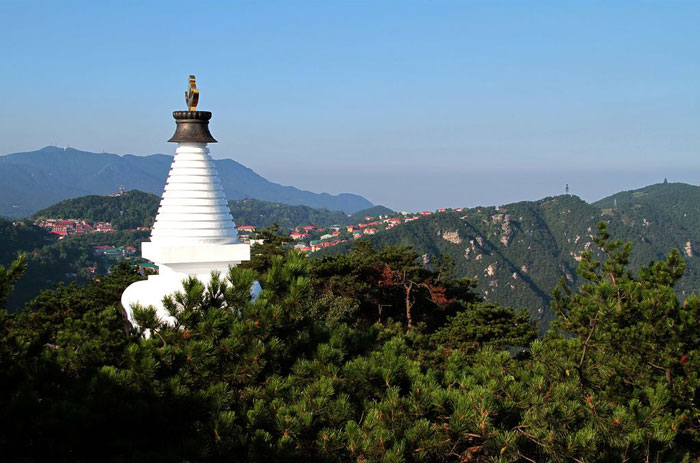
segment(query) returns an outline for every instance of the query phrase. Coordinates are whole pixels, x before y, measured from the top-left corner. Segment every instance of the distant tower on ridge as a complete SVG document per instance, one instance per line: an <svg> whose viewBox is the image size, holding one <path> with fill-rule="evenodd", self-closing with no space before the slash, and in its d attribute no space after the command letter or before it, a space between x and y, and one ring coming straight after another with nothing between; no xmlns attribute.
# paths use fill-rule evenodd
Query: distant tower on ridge
<svg viewBox="0 0 700 463"><path fill-rule="evenodd" d="M568 195L569 195L569 186L568 182L565 186L565 194Z"/></svg>

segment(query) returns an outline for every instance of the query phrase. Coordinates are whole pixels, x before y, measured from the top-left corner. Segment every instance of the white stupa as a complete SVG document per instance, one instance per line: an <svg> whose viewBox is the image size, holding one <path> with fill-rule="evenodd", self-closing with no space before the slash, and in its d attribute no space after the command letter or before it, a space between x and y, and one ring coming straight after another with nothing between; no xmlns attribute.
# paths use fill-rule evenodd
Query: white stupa
<svg viewBox="0 0 700 463"><path fill-rule="evenodd" d="M142 257L159 265L159 274L149 276L147 280L134 283L123 292L121 302L129 321L134 324L132 305L154 306L159 317L166 321L171 319L170 314L163 308L162 300L164 296L182 290L182 281L190 275L198 277L202 282L207 283L213 270L220 271L224 277L230 267L250 259L250 245L238 243L238 234L232 217L213 161L206 143L216 142L209 132L208 125L212 113L204 111L196 111L198 95L193 76L190 76L190 90L185 94L190 111L175 111L173 115L177 124L176 132L169 141L178 143L149 242L142 242Z"/></svg>

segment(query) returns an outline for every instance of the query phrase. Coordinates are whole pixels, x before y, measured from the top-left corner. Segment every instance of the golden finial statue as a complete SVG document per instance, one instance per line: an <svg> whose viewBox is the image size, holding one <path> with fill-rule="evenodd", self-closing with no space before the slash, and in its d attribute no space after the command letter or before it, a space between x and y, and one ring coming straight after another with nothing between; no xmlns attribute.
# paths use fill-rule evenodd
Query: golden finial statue
<svg viewBox="0 0 700 463"><path fill-rule="evenodd" d="M195 111L198 103L199 95L199 91L196 87L196 79L194 75L189 75L189 87L185 93L186 103L190 111Z"/></svg>

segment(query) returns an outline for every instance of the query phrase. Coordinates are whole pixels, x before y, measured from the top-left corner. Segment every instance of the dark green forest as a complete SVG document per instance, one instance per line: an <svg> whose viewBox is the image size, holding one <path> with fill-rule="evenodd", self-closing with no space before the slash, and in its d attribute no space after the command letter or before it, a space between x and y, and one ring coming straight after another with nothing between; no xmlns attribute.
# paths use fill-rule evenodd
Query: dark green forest
<svg viewBox="0 0 700 463"><path fill-rule="evenodd" d="M237 224L250 225L261 228L271 227L276 222L281 228L292 230L298 226L305 225L324 226L354 224L363 221L365 216L394 215L394 211L382 206L376 206L348 215L341 211L330 211L326 209L318 209L305 206L284 204L251 199L228 201L231 212Z"/></svg>
<svg viewBox="0 0 700 463"><path fill-rule="evenodd" d="M107 244L117 246L140 246L140 242L148 239L149 231L122 231L69 236L61 240L39 227L25 221L13 222L0 219L0 235L3 239L0 243L0 265L9 265L20 253L24 253L27 266L25 277L18 281L14 291L8 296L7 309L18 310L28 301L38 295L41 290L51 288L60 283L85 283L93 277L87 273L87 267L97 266L97 275L107 273L108 268L117 263L96 256L93 250L94 246Z"/></svg>
<svg viewBox="0 0 700 463"><path fill-rule="evenodd" d="M0 448L4 461L43 462L235 461L404 462L528 462L700 461L700 410L698 406L700 379L700 300L695 294L680 299L674 289L687 265L677 250L632 272L633 246L611 238L605 222L600 223L578 265L578 287L564 280L552 295L554 318L550 329L537 339L528 314L482 301L472 279L456 276L454 263L447 257L424 267L419 253L404 247L375 248L363 241L343 255L312 259L283 248L281 235L253 248L252 260L208 281L185 280L182 290L165 300L175 325L161 324L152 308L135 308L139 328L128 330L118 305L124 287L142 277L124 262L100 280L43 291L19 313L0 312ZM25 276L27 261L23 257L0 269L0 304ZM256 279L264 290L252 301L249 288Z"/></svg>
<svg viewBox="0 0 700 463"><path fill-rule="evenodd" d="M27 221L22 221L14 222L0 218L0 250L0 265L5 265L14 260L18 252L27 252L45 245L56 241L55 237L41 228L34 225Z"/></svg>

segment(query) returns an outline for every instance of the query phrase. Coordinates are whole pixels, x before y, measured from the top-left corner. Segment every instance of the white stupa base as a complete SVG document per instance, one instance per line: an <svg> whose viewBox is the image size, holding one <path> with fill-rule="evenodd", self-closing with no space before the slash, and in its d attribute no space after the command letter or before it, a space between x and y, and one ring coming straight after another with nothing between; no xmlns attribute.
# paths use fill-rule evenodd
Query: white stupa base
<svg viewBox="0 0 700 463"><path fill-rule="evenodd" d="M133 313L133 306L138 304L144 307L153 306L156 310L156 314L160 320L169 324L174 324L174 319L164 307L162 302L164 297L183 290L182 282L190 275L175 272L171 272L165 275L150 275L147 280L135 282L128 286L122 295L121 302L128 320L132 326L137 326ZM196 275L202 282L208 282L208 276L204 275Z"/></svg>
<svg viewBox="0 0 700 463"><path fill-rule="evenodd" d="M168 324L173 325L175 320L164 307L162 302L164 297L173 294L178 291L182 291L182 282L190 275L180 273L172 272L165 275L150 275L147 280L138 281L128 286L122 295L121 302L129 322L133 327L138 325L135 321L132 309L134 305L139 304L144 307L153 306L159 319ZM250 289L250 296L253 301L256 301L262 289L259 282L255 280ZM208 283L211 274L199 274L195 276L204 283Z"/></svg>
<svg viewBox="0 0 700 463"><path fill-rule="evenodd" d="M144 307L153 306L156 310L157 316L164 322L171 324L175 321L170 314L164 307L162 301L164 297L183 290L182 282L190 276L197 277L203 284L208 284L210 280L212 271L218 271L224 279L230 266L235 266L250 259L250 246L246 244L212 245L166 245L156 242L142 242L142 256L159 264L159 275L149 275L147 280L136 282L127 287L122 295L121 302L129 321L133 326L137 325L134 319L132 305L139 304Z"/></svg>

